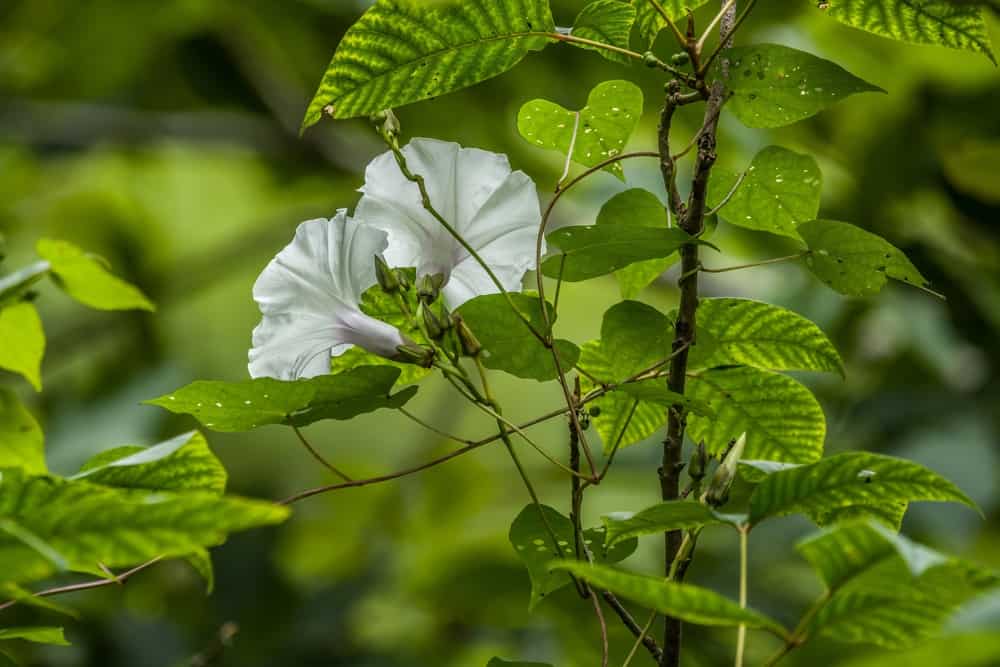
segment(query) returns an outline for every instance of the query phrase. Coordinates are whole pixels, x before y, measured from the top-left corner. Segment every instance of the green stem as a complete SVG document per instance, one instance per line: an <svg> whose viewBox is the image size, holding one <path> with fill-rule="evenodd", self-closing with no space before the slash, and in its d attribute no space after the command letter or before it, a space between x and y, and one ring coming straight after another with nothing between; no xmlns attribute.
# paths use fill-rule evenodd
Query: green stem
<svg viewBox="0 0 1000 667"><path fill-rule="evenodd" d="M642 644L656 618L657 612L652 612L633 645L630 651L623 662L622 667L628 667Z"/></svg>
<svg viewBox="0 0 1000 667"><path fill-rule="evenodd" d="M722 273L745 269L774 264L797 260L807 256L810 251L804 251L795 254L751 263L721 268L716 269L712 269L702 266L697 267L697 272L708 273Z"/></svg>
<svg viewBox="0 0 1000 667"><path fill-rule="evenodd" d="M739 602L741 609L746 609L747 605L748 571L748 545L749 527L743 526L739 529L740 539L740 560L739 583ZM735 667L743 667L746 638L746 624L741 624L738 629L735 663Z"/></svg>
<svg viewBox="0 0 1000 667"><path fill-rule="evenodd" d="M346 482L351 482L353 479L335 467L318 452L305 437L301 430L297 426L292 426L294 432L300 442L313 458L339 478Z"/></svg>

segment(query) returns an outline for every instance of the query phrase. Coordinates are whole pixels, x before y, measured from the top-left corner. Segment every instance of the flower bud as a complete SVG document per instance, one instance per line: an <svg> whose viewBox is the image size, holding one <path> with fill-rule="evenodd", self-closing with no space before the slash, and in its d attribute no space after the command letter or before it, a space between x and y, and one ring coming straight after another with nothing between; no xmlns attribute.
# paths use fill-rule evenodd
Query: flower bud
<svg viewBox="0 0 1000 667"><path fill-rule="evenodd" d="M380 255L375 255L374 259L376 275L378 283L383 291L390 295L400 289L400 282L395 271L392 270Z"/></svg>
<svg viewBox="0 0 1000 667"><path fill-rule="evenodd" d="M389 145L394 147L398 147L398 138L401 131L401 127L398 119L390 108L370 115L371 122L375 125L378 132Z"/></svg>
<svg viewBox="0 0 1000 667"><path fill-rule="evenodd" d="M691 457L688 468L688 473L691 479L695 482L699 482L705 477L708 462L708 458L705 444L702 440L696 448Z"/></svg>
<svg viewBox="0 0 1000 667"><path fill-rule="evenodd" d="M418 315L425 335L431 340L438 341L443 337L448 328L433 311L429 304L425 304L424 302L420 302L418 306Z"/></svg>
<svg viewBox="0 0 1000 667"><path fill-rule="evenodd" d="M430 368L433 364L436 354L433 348L412 344L402 345L397 347L397 356L395 360L404 363L417 365L426 368Z"/></svg>
<svg viewBox="0 0 1000 667"><path fill-rule="evenodd" d="M400 289L404 292L408 292L412 286L409 276L403 269L397 269L393 272L396 280L399 284Z"/></svg>
<svg viewBox="0 0 1000 667"><path fill-rule="evenodd" d="M434 303L438 298L440 294L440 290L444 283L444 278L443 274L437 274L433 275L425 275L420 279L418 287L418 299L422 302L429 304Z"/></svg>
<svg viewBox="0 0 1000 667"><path fill-rule="evenodd" d="M674 65L679 67L687 65L690 61L690 55L686 52L679 52L671 55L671 63Z"/></svg>
<svg viewBox="0 0 1000 667"><path fill-rule="evenodd" d="M471 357L476 357L482 352L482 345L468 326L460 316L454 314L453 321L458 338L464 355Z"/></svg>
<svg viewBox="0 0 1000 667"><path fill-rule="evenodd" d="M715 471L704 497L705 502L710 506L719 507L725 504L729 498L729 493L737 473L738 462L742 457L746 443L746 435L744 432L729 450Z"/></svg>

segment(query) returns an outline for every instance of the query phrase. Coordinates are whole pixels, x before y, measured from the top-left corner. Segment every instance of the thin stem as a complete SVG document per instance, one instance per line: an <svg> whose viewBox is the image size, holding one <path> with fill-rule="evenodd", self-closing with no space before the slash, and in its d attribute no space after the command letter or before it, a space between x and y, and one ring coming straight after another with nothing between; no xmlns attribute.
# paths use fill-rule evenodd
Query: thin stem
<svg viewBox="0 0 1000 667"><path fill-rule="evenodd" d="M717 13L710 23L705 29L701 37L698 41L695 48L696 52L701 53L705 43L710 34L715 28L727 13L735 4L736 0L728 0L722 7L719 13Z"/></svg>
<svg viewBox="0 0 1000 667"><path fill-rule="evenodd" d="M332 472L336 476L346 482L352 481L352 478L341 471L334 466L322 456L318 450L314 448L297 426L293 426L292 428L299 441L315 460Z"/></svg>
<svg viewBox="0 0 1000 667"><path fill-rule="evenodd" d="M740 538L740 559L739 582L739 602L741 609L746 609L747 605L748 570L748 546L749 526L741 526L739 530ZM735 667L743 667L746 638L746 624L741 624L738 629L737 642L735 660Z"/></svg>
<svg viewBox="0 0 1000 667"><path fill-rule="evenodd" d="M721 35L719 43L708 59L703 62L699 70L699 75L704 77L712 63L720 54L725 49L730 48L732 39L736 32L748 16L756 4L757 0L749 0L743 10L727 30L725 24L722 26L725 34ZM734 1L730 10L736 5Z"/></svg>
<svg viewBox="0 0 1000 667"><path fill-rule="evenodd" d="M607 625L600 604L599 598L595 595L590 595L599 624L602 644L602 659L601 663L602 667L608 667L609 659L609 647Z"/></svg>
<svg viewBox="0 0 1000 667"><path fill-rule="evenodd" d="M446 439L454 441L459 443L468 445L475 444L474 441L456 436L438 428L430 424L406 409L405 407L401 407L397 410L412 421L429 431Z"/></svg>
<svg viewBox="0 0 1000 667"><path fill-rule="evenodd" d="M680 46L686 49L688 45L686 37L680 32L675 23L658 0L648 0L664 20L667 25L671 30Z"/></svg>
<svg viewBox="0 0 1000 667"><path fill-rule="evenodd" d="M553 33L546 33L549 37L555 40L570 43L574 43L594 48L601 49L620 54L638 60L644 60L646 55L628 49L601 42L580 37L571 34ZM693 87L696 80L694 76L656 58L654 63L656 67L677 76Z"/></svg>
<svg viewBox="0 0 1000 667"><path fill-rule="evenodd" d="M575 151L575 146L578 136L581 114L578 110L574 112L574 126L563 172L557 183L557 188L563 183L568 176L571 167L573 155Z"/></svg>
<svg viewBox="0 0 1000 667"><path fill-rule="evenodd" d="M133 576L149 568L163 560L163 557L157 557L122 573L113 578L104 578L81 583L56 587L33 593L31 597L49 597L57 595L100 588L111 585L120 585ZM0 605L0 611L10 608L18 604L19 600L10 600Z"/></svg>
<svg viewBox="0 0 1000 667"><path fill-rule="evenodd" d="M594 484L603 480L609 471L627 431L636 412L640 402L639 400L635 400L626 418L604 465L601 472L598 475Z"/></svg>
<svg viewBox="0 0 1000 667"><path fill-rule="evenodd" d="M706 213L706 218L716 214L729 203L740 187L750 171L743 171L740 175L730 190L725 196L722 201Z"/></svg>
<svg viewBox="0 0 1000 667"><path fill-rule="evenodd" d="M652 612L649 617L624 661L621 667L628 667L636 654L643 641L646 637L651 627L657 616L656 612Z"/></svg>
<svg viewBox="0 0 1000 667"><path fill-rule="evenodd" d="M697 271L705 273L722 273L745 269L774 264L797 260L807 256L810 251L805 251L795 254L751 263L721 268L713 269L702 266L697 267Z"/></svg>

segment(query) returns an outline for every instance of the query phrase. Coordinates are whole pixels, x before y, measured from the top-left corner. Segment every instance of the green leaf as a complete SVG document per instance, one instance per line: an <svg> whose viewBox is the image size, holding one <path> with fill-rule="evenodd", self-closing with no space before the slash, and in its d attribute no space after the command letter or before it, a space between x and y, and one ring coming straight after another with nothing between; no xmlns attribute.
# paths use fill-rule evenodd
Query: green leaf
<svg viewBox="0 0 1000 667"><path fill-rule="evenodd" d="M304 118L303 129L315 124L324 112L335 118L347 118L367 115L452 92L494 77L512 68L532 51L544 48L550 41L555 28L547 0L479 0L473 3L455 0L428 3L417 0L378 0L347 32L338 46Z"/></svg>
<svg viewBox="0 0 1000 667"><path fill-rule="evenodd" d="M487 665L487 667L551 667L551 665L544 663L532 662L516 661L512 662L504 660L498 657L493 657Z"/></svg>
<svg viewBox="0 0 1000 667"><path fill-rule="evenodd" d="M596 221L596 225L626 226L663 228L667 220L667 213L665 207L655 195L647 190L634 188L617 194L607 201L600 210ZM631 299L679 260L677 253L665 258L637 262L615 272L623 299Z"/></svg>
<svg viewBox="0 0 1000 667"><path fill-rule="evenodd" d="M951 0L835 0L819 7L829 16L847 25L896 40L920 44L932 44L981 53L997 64L991 45L988 30L979 4L971 2L962 3Z"/></svg>
<svg viewBox="0 0 1000 667"><path fill-rule="evenodd" d="M771 128L785 126L812 116L850 95L865 92L885 92L878 87L861 80L834 63L802 51L775 44L760 44L746 47L736 47L730 50L731 76L726 83L734 98L726 105L743 124L753 128Z"/></svg>
<svg viewBox="0 0 1000 667"><path fill-rule="evenodd" d="M212 560L211 555L207 549L199 549L188 555L185 559L192 568L200 575L204 582L206 595L210 595L214 592L215 586L215 572Z"/></svg>
<svg viewBox="0 0 1000 667"><path fill-rule="evenodd" d="M591 565L575 561L563 561L552 564L553 569L568 572L601 589L605 589L648 608L693 624L726 627L745 625L751 628L763 628L783 637L788 633L778 622L750 609L742 609L734 602L710 590L689 584L670 582L662 578L629 573L604 566Z"/></svg>
<svg viewBox="0 0 1000 667"><path fill-rule="evenodd" d="M901 530L902 522L909 505L905 502L890 502L874 505L861 504L815 512L809 515L810 519L817 525L822 527L855 520L874 520L896 531Z"/></svg>
<svg viewBox="0 0 1000 667"><path fill-rule="evenodd" d="M636 18L635 8L620 0L595 0L585 6L575 20L571 31L574 36L628 50L632 26ZM595 50L611 61L630 65L631 60L628 56L605 49L572 42L574 46Z"/></svg>
<svg viewBox="0 0 1000 667"><path fill-rule="evenodd" d="M0 599L13 601L20 605L29 606L78 619L81 615L74 609L56 602L50 598L40 597L32 592L16 585L8 583L0 583Z"/></svg>
<svg viewBox="0 0 1000 667"><path fill-rule="evenodd" d="M84 252L68 242L46 239L40 239L36 246L37 253L51 264L51 270L57 284L71 297L82 304L100 310L126 310L137 309L151 311L156 309L139 289L111 274L101 260Z"/></svg>
<svg viewBox="0 0 1000 667"><path fill-rule="evenodd" d="M720 210L720 215L731 224L750 229L769 232L800 240L796 228L799 224L815 219L819 212L822 184L822 175L814 158L776 146L770 146L760 151L753 159L742 181L731 198ZM733 183L721 183L714 177L710 182L708 201L713 208L719 206L732 189Z"/></svg>
<svg viewBox="0 0 1000 667"><path fill-rule="evenodd" d="M839 293L854 296L866 296L878 293L891 278L923 288L929 284L903 252L882 238L848 223L824 220L816 220L801 225L798 230L809 248L809 253L805 259L806 266L822 281Z"/></svg>
<svg viewBox="0 0 1000 667"><path fill-rule="evenodd" d="M457 311L474 333L484 348L483 363L487 368L504 371L517 377L542 381L556 379L558 375L551 353L535 336L527 326L514 312L502 294L479 296L463 304ZM544 321L537 296L514 293L510 296L516 308L529 319L537 331L545 330ZM567 372L575 366L580 352L577 346L567 340L554 340L554 348L559 357L563 372ZM556 319L552 306L547 304L551 319Z"/></svg>
<svg viewBox="0 0 1000 667"><path fill-rule="evenodd" d="M44 435L36 420L21 403L12 391L0 388L0 463L0 468L19 468L30 474L44 474L47 470L44 448Z"/></svg>
<svg viewBox="0 0 1000 667"><path fill-rule="evenodd" d="M531 504L524 508L512 524L509 533L509 539L517 554L528 570L532 588L529 609L533 610L542 599L571 582L570 578L563 573L549 571L549 565L562 558L572 556L575 552L573 525L570 520L551 507L544 505L538 506ZM616 545L605 548L604 528L595 528L583 531L584 544L598 562L619 562L632 554L638 545L636 540L619 540ZM558 538L559 553L552 542L550 531Z"/></svg>
<svg viewBox="0 0 1000 667"><path fill-rule="evenodd" d="M652 0L630 0L636 8L637 16L636 23L640 36L639 44L642 51L650 49L660 32L668 26L666 20ZM707 3L710 0L657 0L660 7L671 21L676 22L686 18L688 10L692 11ZM672 38L671 43L673 47L680 48Z"/></svg>
<svg viewBox="0 0 1000 667"><path fill-rule="evenodd" d="M610 547L625 539L677 530L685 530L718 524L734 524L740 518L720 514L711 508L698 502L678 501L668 501L648 508L637 513L623 512L605 515L601 518L607 530L606 545Z"/></svg>
<svg viewBox="0 0 1000 667"><path fill-rule="evenodd" d="M715 412L709 404L671 391L667 388L665 378L655 378L642 381L624 384L617 389L637 400L653 403L664 408L680 405L692 413L711 418L715 416Z"/></svg>
<svg viewBox="0 0 1000 667"><path fill-rule="evenodd" d="M242 382L198 381L167 395L145 402L179 414L191 414L208 429L225 432L241 432L272 424L281 424L301 427L325 419L345 420L382 408L399 408L412 398L418 388L409 387L395 394L390 393L400 374L398 369L386 366L364 366L337 375L287 382L264 377Z"/></svg>
<svg viewBox="0 0 1000 667"><path fill-rule="evenodd" d="M767 518L797 512L816 513L854 505L872 505L904 501L955 501L976 509L975 503L951 482L919 464L902 459L866 452L846 452L811 464L776 472L767 477L755 490L750 501L750 521L755 524Z"/></svg>
<svg viewBox="0 0 1000 667"><path fill-rule="evenodd" d="M742 365L777 371L792 370L827 371L844 375L843 363L835 347L819 327L809 320L789 310L763 302L736 298L708 298L700 301L698 312L698 333L708 332L713 344L709 353L698 360L697 366L710 368L719 366Z"/></svg>
<svg viewBox="0 0 1000 667"><path fill-rule="evenodd" d="M189 432L153 447L123 447L100 453L86 463L73 479L85 479L92 483L120 488L173 491L199 490L221 495L226 490L227 474L221 463L211 451L204 437L199 432Z"/></svg>
<svg viewBox="0 0 1000 667"><path fill-rule="evenodd" d="M609 158L622 153L627 142L637 127L643 111L643 95L641 89L629 81L615 80L599 84L589 93L587 105L579 111L570 111L555 103L542 99L531 100L522 106L518 115L518 131L527 141L541 148L556 150L565 155L573 146L572 161L587 167L592 167ZM624 171L619 161L604 168L624 181Z"/></svg>
<svg viewBox="0 0 1000 667"><path fill-rule="evenodd" d="M563 253L544 260L541 268L544 275L553 278L561 276L564 281L571 282L583 281L611 273L640 261L667 258L685 244L702 243L678 228L627 227L608 225L586 225L565 227L548 234L547 241Z"/></svg>
<svg viewBox="0 0 1000 667"><path fill-rule="evenodd" d="M21 375L30 382L37 391L41 391L42 386L41 375L41 364L45 349L45 336L41 321L34 304L23 302L6 307L0 308L0 340L3 344L0 348L0 368L12 371Z"/></svg>
<svg viewBox="0 0 1000 667"><path fill-rule="evenodd" d="M801 463L813 462L822 456L826 427L823 411L810 391L792 378L750 367L736 367L703 372L688 379L687 395L694 400L707 403L716 415L712 419L694 415L689 417L689 434L695 442L704 440L710 453L724 452L729 442L745 432L747 439L745 454L746 458Z"/></svg>
<svg viewBox="0 0 1000 667"><path fill-rule="evenodd" d="M269 503L199 492L180 493L111 488L80 480L66 480L49 476L26 476L18 470L0 470L0 512L8 521L34 536L64 558L72 570L99 573L98 563L108 567L131 566L159 556L170 557L186 556L205 547L221 544L229 532L279 523L288 516L287 508ZM45 578L57 569L50 559L9 532L0 535L0 568L6 581L16 583Z"/></svg>
<svg viewBox="0 0 1000 667"><path fill-rule="evenodd" d="M33 285L50 273L51 267L49 262L42 260L22 268L10 274L0 277L0 308L19 302Z"/></svg>
<svg viewBox="0 0 1000 667"><path fill-rule="evenodd" d="M63 628L55 627L15 627L0 629L0 641L19 640L28 641L34 643L65 646L71 645L65 638Z"/></svg>

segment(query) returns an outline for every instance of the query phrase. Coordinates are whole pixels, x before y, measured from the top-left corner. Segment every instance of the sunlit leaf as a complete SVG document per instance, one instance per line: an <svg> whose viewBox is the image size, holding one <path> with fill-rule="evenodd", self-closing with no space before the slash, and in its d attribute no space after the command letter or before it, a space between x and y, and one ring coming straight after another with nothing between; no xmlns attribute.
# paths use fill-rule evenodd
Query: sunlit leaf
<svg viewBox="0 0 1000 667"><path fill-rule="evenodd" d="M607 201L600 210L596 221L597 225L631 226L661 228L665 227L667 222L667 213L665 207L655 195L647 190L634 188L617 194ZM615 272L623 299L632 299L643 289L679 260L677 253L670 257L637 262Z"/></svg>
<svg viewBox="0 0 1000 667"><path fill-rule="evenodd" d="M679 501L668 501L648 508L636 513L622 512L602 516L607 531L606 544L612 546L625 539L652 534L659 534L670 531L691 529L716 524L735 524L740 517L720 514L706 505L697 502Z"/></svg>
<svg viewBox="0 0 1000 667"><path fill-rule="evenodd" d="M700 242L678 228L626 227L606 225L584 225L564 227L548 235L547 241L561 252L545 260L542 265L542 271L546 276L554 278L561 276L564 281L574 282L587 280L614 272L640 261L668 258L685 244Z"/></svg>
<svg viewBox="0 0 1000 667"><path fill-rule="evenodd" d="M636 8L637 16L636 24L639 30L639 45L642 50L648 50L652 45L661 31L667 27L665 15L675 22L686 18L689 10L693 11L708 2L710 0L655 0L630 0ZM672 38L671 44L679 49L680 48ZM660 9L664 10L662 15Z"/></svg>
<svg viewBox="0 0 1000 667"><path fill-rule="evenodd" d="M636 17L635 8L620 0L594 0L583 7L573 24L572 32L574 36L628 50L631 30ZM630 57L605 49L573 43L574 45L596 50L604 57L615 62L627 64L631 62Z"/></svg>
<svg viewBox="0 0 1000 667"><path fill-rule="evenodd" d="M41 375L41 364L45 349L45 336L41 321L34 304L24 302L0 308L0 369L5 369L19 374L29 381L36 390L40 391L42 386Z"/></svg>
<svg viewBox="0 0 1000 667"><path fill-rule="evenodd" d="M0 641L18 640L22 640L34 643L65 646L71 645L65 638L63 629L58 627L42 627L12 627L0 629Z"/></svg>
<svg viewBox="0 0 1000 667"><path fill-rule="evenodd" d="M44 435L39 425L31 414L21 403L12 391L0 388L0 468L19 468L30 474L44 474L47 470L44 448Z"/></svg>
<svg viewBox="0 0 1000 667"><path fill-rule="evenodd" d="M64 241L41 239L36 246L37 253L51 264L51 271L58 285L71 297L82 304L100 310L127 310L136 309L152 311L155 307L138 288L112 275L101 260Z"/></svg>

